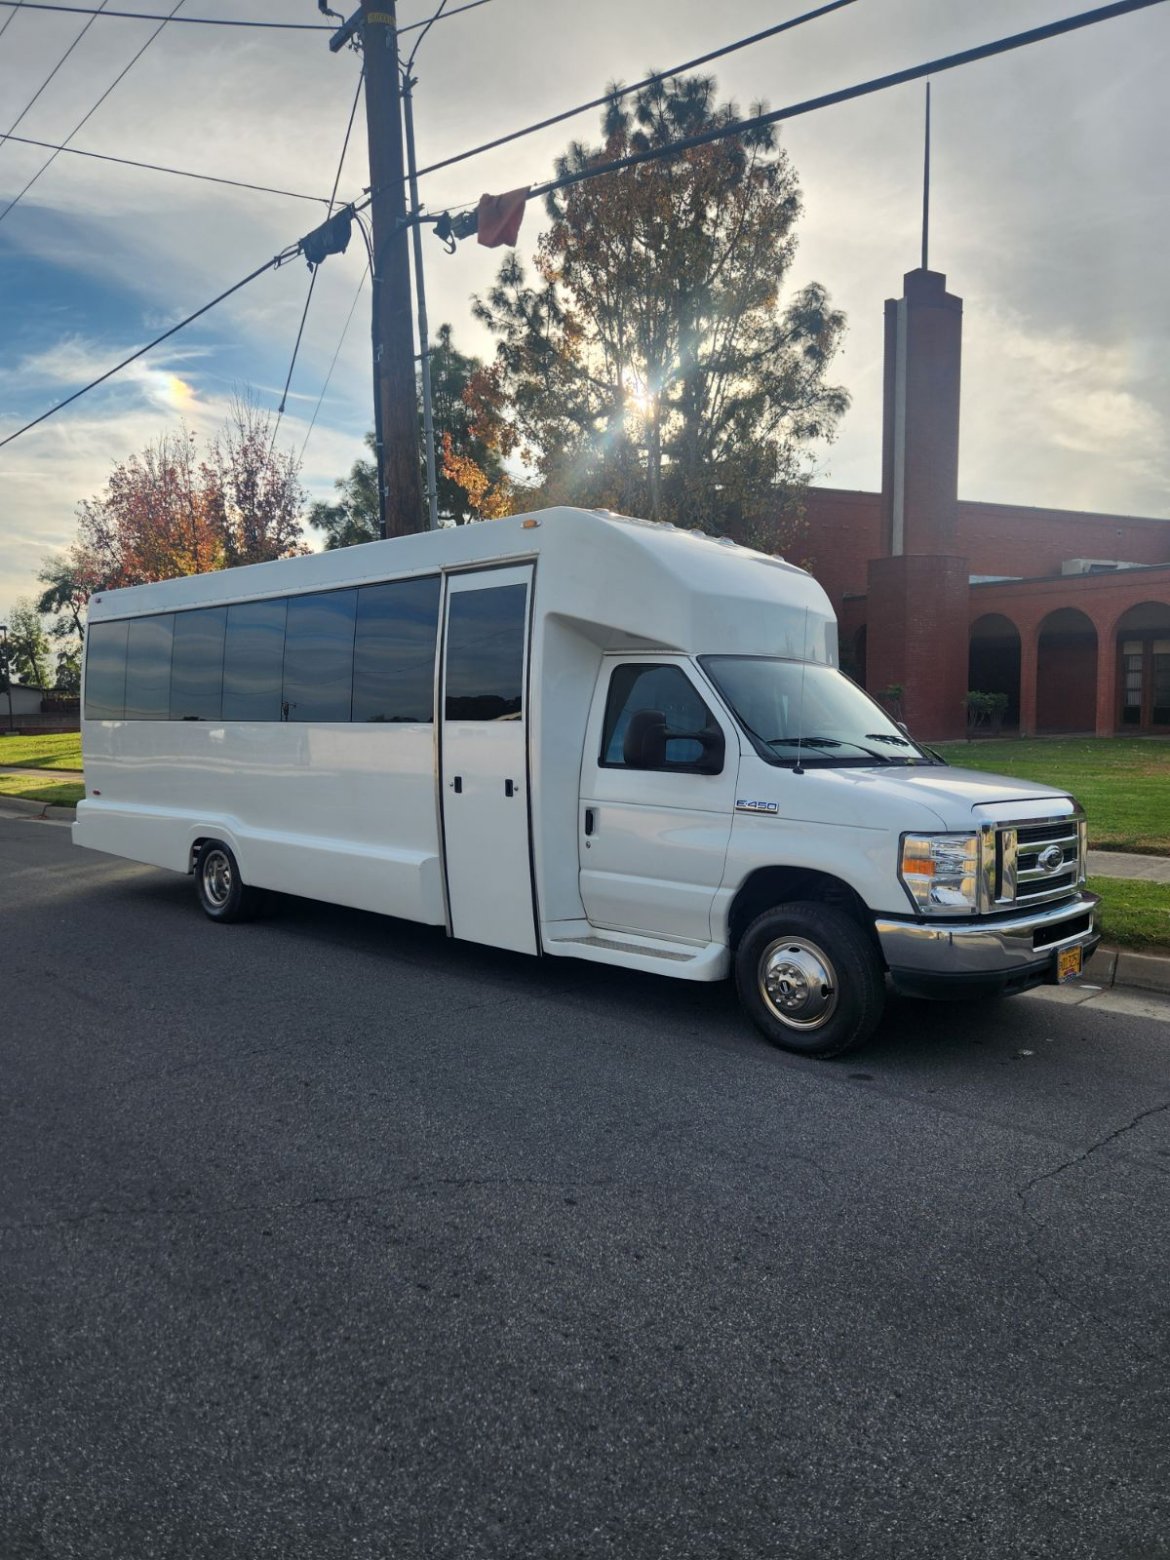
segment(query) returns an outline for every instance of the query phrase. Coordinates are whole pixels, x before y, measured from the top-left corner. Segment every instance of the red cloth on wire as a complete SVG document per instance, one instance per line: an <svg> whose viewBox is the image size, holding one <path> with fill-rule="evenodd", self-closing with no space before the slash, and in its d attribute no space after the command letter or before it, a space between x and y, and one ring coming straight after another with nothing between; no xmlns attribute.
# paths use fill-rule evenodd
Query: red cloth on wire
<svg viewBox="0 0 1170 1560"><path fill-rule="evenodd" d="M478 205L477 224L478 243L487 247L496 247L515 244L523 217L529 190L528 186L499 195L482 194Z"/></svg>

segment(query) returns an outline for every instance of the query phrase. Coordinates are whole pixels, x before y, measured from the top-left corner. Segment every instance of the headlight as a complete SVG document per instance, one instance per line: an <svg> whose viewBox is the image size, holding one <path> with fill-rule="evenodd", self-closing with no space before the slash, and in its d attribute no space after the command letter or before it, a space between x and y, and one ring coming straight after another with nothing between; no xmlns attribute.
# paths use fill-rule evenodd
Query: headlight
<svg viewBox="0 0 1170 1560"><path fill-rule="evenodd" d="M900 877L917 909L922 913L939 915L976 912L978 907L979 861L979 836L975 833L903 836Z"/></svg>

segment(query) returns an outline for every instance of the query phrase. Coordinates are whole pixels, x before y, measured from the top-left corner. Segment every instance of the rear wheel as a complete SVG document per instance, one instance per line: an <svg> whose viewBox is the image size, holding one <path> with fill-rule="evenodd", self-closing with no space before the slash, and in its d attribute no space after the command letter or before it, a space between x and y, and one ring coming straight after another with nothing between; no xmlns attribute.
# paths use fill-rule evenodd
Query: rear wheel
<svg viewBox="0 0 1170 1560"><path fill-rule="evenodd" d="M816 902L798 902L767 910L749 926L737 950L735 969L737 989L744 1008L762 1033L775 1045L798 1054L825 1058L840 1055L863 1044L876 1029L885 1003L884 974L878 954L863 928L842 911Z"/></svg>
<svg viewBox="0 0 1170 1560"><path fill-rule="evenodd" d="M235 857L227 845L218 841L208 841L200 848L195 867L196 890L200 906L211 919L226 923L250 920L258 914L263 904L263 891L247 885L242 880Z"/></svg>

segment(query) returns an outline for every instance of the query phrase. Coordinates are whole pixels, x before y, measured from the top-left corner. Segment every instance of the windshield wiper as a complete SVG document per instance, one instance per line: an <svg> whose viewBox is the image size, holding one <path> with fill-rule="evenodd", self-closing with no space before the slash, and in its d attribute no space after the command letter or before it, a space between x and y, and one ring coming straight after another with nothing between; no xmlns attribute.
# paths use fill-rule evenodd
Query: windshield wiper
<svg viewBox="0 0 1170 1560"><path fill-rule="evenodd" d="M771 739L762 739L768 747L783 746L823 750L827 748L852 747L883 764L898 762L888 755L866 747L862 744L843 739L820 736L803 736L799 738L778 737Z"/></svg>
<svg viewBox="0 0 1170 1560"><path fill-rule="evenodd" d="M907 739L898 735L882 733L868 733L864 733L868 740L873 740L902 747L908 747L914 745Z"/></svg>

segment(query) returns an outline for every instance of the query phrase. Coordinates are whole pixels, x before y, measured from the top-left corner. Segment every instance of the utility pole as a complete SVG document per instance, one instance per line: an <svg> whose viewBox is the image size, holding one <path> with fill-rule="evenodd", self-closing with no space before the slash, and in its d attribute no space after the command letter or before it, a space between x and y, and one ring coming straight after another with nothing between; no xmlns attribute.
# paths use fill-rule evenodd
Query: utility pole
<svg viewBox="0 0 1170 1560"><path fill-rule="evenodd" d="M382 534L388 537L415 533L425 528L420 476L410 272L406 220L406 188L400 106L395 0L361 0L360 25L364 55L373 245L372 289L377 458L380 486Z"/></svg>
<svg viewBox="0 0 1170 1560"><path fill-rule="evenodd" d="M413 54L402 71L402 87L411 207L411 214L414 219L412 236L417 300L417 314L424 422L424 447L426 470L426 493L428 526L433 530L438 528L438 512L436 462L429 339L421 233L420 214L413 115L413 89L415 81L411 74Z"/></svg>

